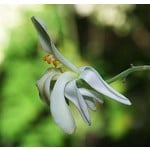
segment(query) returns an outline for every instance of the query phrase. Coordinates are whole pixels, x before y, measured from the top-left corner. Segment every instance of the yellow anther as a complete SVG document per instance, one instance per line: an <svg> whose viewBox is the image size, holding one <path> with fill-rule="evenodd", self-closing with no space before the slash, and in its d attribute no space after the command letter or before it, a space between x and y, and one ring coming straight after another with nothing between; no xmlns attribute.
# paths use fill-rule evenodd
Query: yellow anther
<svg viewBox="0 0 150 150"><path fill-rule="evenodd" d="M47 56L44 56L43 60L47 62L49 65L51 62L50 55L45 55Z"/></svg>
<svg viewBox="0 0 150 150"><path fill-rule="evenodd" d="M59 61L55 60L54 59L53 64L55 67L56 69L58 67L59 63Z"/></svg>
<svg viewBox="0 0 150 150"><path fill-rule="evenodd" d="M59 62L53 55L47 55L43 57L43 60L47 62L49 64L51 64L52 63L56 69L60 63Z"/></svg>

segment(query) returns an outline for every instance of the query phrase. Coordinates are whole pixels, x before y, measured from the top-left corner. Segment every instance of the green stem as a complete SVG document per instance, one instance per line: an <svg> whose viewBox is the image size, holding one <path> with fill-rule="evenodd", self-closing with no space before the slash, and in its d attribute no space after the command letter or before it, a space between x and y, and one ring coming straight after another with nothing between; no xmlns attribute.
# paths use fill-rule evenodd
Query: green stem
<svg viewBox="0 0 150 150"><path fill-rule="evenodd" d="M108 80L107 79L107 83L111 83L115 81L126 77L130 74L137 71L141 71L150 70L150 65L146 65L142 66L131 66L131 68L129 68L119 74Z"/></svg>

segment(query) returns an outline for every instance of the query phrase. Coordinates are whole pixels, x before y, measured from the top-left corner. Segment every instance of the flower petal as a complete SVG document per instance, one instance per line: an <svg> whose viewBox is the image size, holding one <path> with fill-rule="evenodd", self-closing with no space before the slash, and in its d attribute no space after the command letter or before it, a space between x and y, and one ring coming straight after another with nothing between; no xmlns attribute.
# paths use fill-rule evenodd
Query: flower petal
<svg viewBox="0 0 150 150"><path fill-rule="evenodd" d="M76 127L75 124L75 122L69 109L64 96L65 88L65 87L67 83L75 78L75 74L71 72L65 72L59 77L55 84L52 92L50 98L50 106L52 115L55 121L65 132L69 134L73 133Z"/></svg>
<svg viewBox="0 0 150 150"><path fill-rule="evenodd" d="M46 103L48 104L49 102L49 97L47 97L46 93L51 92L49 91L48 90L48 86L47 88L46 92L45 94L45 90L44 87L46 82L47 86L49 83L48 84L46 80L49 78L51 78L48 80L52 79L53 76L59 73L58 69L57 71L53 69L47 69L47 70L42 77L38 80L36 84L39 91L39 93L41 100L42 100Z"/></svg>
<svg viewBox="0 0 150 150"><path fill-rule="evenodd" d="M87 97L92 98L96 100L101 103L103 103L103 101L100 97L95 91L89 90L85 88L79 88L80 93L84 96Z"/></svg>
<svg viewBox="0 0 150 150"><path fill-rule="evenodd" d="M50 36L49 35L46 27L42 20L38 19L38 18L33 16L31 19L35 27L39 37L42 47L46 52L48 52L52 53L51 40Z"/></svg>
<svg viewBox="0 0 150 150"><path fill-rule="evenodd" d="M80 78L87 82L92 88L101 93L119 102L129 105L131 105L131 102L124 96L118 92L116 91L107 84L98 73L94 68L90 67L86 66L88 67L80 67L80 69L81 73Z"/></svg>
<svg viewBox="0 0 150 150"><path fill-rule="evenodd" d="M58 60L65 66L69 69L74 71L78 73L79 73L78 67L77 67L69 61L62 55L61 54L57 49L53 43L50 36L49 35L46 27L42 20L39 19L33 16L31 19L35 27L37 32L42 46L45 51L50 53L54 55L57 59Z"/></svg>
<svg viewBox="0 0 150 150"><path fill-rule="evenodd" d="M90 97L84 97L84 98L86 102L88 107L92 110L96 110L96 105L95 107L94 99Z"/></svg>
<svg viewBox="0 0 150 150"><path fill-rule="evenodd" d="M51 81L55 78L59 78L57 77L61 74L59 73L51 73L49 77L45 80L44 89L43 88L44 92L44 96L45 95L47 99L50 99L50 97L52 89L50 89L51 85Z"/></svg>
<svg viewBox="0 0 150 150"><path fill-rule="evenodd" d="M91 123L89 114L87 105L83 97L79 91L76 84L76 80L74 80L70 82L66 85L65 91L65 95L68 100L69 100L76 106L80 113L84 121L90 125Z"/></svg>

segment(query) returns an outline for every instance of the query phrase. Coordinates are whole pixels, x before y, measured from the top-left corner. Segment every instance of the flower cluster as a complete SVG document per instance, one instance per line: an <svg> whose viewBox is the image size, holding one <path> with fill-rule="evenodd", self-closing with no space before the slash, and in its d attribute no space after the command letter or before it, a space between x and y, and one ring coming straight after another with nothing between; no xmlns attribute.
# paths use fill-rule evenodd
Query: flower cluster
<svg viewBox="0 0 150 150"><path fill-rule="evenodd" d="M47 69L43 76L37 81L37 85L41 99L50 105L50 110L53 117L55 121L66 133L71 134L75 131L76 125L73 117L68 105L69 102L72 102L76 107L80 113L84 121L89 125L91 124L90 116L88 109L95 110L96 108L94 101L97 101L103 104L103 100L101 99L101 95L105 95L112 99L127 105L131 105L130 101L124 96L116 91L106 83L95 69L89 66L77 67L69 61L62 55L60 53L56 48L51 39L49 35L46 27L42 21L36 17L32 17L31 19L35 27L39 37L42 46L45 51L49 53L49 55L55 57L55 62L56 60L69 70L63 72L61 68L54 67ZM49 63L51 58L47 56L46 59Z"/></svg>

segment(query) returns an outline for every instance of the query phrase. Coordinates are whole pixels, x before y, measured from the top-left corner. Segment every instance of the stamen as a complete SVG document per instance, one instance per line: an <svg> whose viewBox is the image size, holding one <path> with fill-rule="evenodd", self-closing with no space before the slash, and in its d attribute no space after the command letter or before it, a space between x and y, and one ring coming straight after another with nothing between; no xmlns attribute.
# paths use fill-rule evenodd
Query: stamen
<svg viewBox="0 0 150 150"><path fill-rule="evenodd" d="M54 59L53 64L55 67L56 69L58 67L59 63L59 61L55 60Z"/></svg>
<svg viewBox="0 0 150 150"><path fill-rule="evenodd" d="M50 56L49 54L43 57L44 62L45 61L49 64L51 64L52 63L56 69L58 67L60 63L52 54Z"/></svg>
<svg viewBox="0 0 150 150"><path fill-rule="evenodd" d="M45 55L43 59L45 62L46 60L49 65L51 62L51 60L49 56L51 55L46 55L46 57Z"/></svg>

